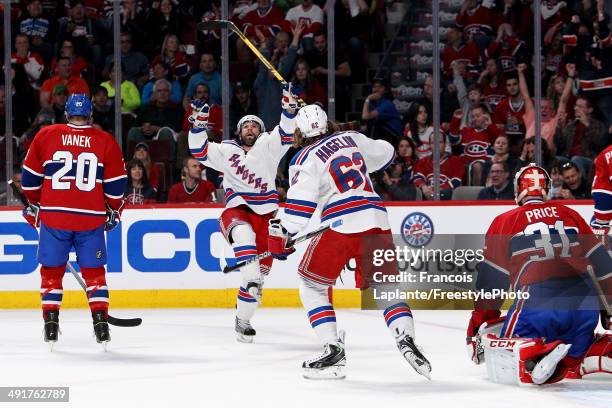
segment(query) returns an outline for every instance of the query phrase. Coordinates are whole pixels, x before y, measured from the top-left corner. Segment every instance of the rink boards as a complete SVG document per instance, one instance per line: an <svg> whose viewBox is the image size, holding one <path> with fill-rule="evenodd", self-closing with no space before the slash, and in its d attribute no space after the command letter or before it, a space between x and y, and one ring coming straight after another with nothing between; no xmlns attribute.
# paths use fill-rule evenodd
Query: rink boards
<svg viewBox="0 0 612 408"><path fill-rule="evenodd" d="M107 234L108 259L107 280L111 293L112 308L201 307L235 307L236 290L240 284L239 273L222 274L221 267L234 255L219 231L217 219L224 208L217 206L185 206L156 205L125 209L120 227ZM24 222L19 209L9 207L0 209L0 308L38 308L40 303L38 290L40 279L36 257L38 232ZM434 234L484 234L494 217L513 207L511 202L501 205L497 202L409 203L387 203L393 234L403 234L411 223L419 222ZM272 270L266 281L263 306L299 307L297 266L308 244L302 243L287 261L274 263ZM359 307L359 291L354 289L353 273L349 264L337 283L333 301L337 307ZM86 307L85 299L74 279L67 276L64 280L64 294L63 307ZM593 212L592 201L583 201L570 204L589 222ZM315 215L307 230L315 229L319 223ZM70 257L76 267L75 254Z"/></svg>

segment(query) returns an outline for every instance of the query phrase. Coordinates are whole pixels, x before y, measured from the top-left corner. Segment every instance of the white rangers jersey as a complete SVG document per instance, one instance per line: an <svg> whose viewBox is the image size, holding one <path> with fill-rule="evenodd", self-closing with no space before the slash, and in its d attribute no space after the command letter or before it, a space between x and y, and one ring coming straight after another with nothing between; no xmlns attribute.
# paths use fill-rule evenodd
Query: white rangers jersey
<svg viewBox="0 0 612 408"><path fill-rule="evenodd" d="M191 154L206 166L224 173L223 184L225 191L226 207L236 207L242 205L246 205L258 214L265 214L275 211L278 207L279 196L275 188L275 179L280 161L292 145L295 126L295 116L283 111L281 115L280 124L271 131L260 134L255 143L248 153L235 141L229 140L219 143L209 142L206 137L204 129L192 128L189 135L189 145Z"/></svg>
<svg viewBox="0 0 612 408"><path fill-rule="evenodd" d="M333 230L343 233L356 233L375 228L386 230L390 229L386 210L380 197L374 192L369 173L386 168L393 161L395 154L393 146L386 141L370 139L358 132L349 131L332 134L299 151L293 158L289 171L290 184L284 209L279 215L285 228L293 235L305 227L315 210L320 206L321 212L321 223L326 224L341 219L342 223L337 226L332 226Z"/></svg>

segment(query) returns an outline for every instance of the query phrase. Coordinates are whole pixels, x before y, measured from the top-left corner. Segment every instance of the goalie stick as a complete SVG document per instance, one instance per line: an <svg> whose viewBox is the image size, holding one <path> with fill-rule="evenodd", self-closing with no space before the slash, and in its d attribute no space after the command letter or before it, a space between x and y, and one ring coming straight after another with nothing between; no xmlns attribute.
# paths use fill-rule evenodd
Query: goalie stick
<svg viewBox="0 0 612 408"><path fill-rule="evenodd" d="M118 318L108 315L108 323L114 326L123 327L132 327L139 326L142 322L142 318L132 318L126 319ZM19 189L18 189L11 179L7 183L11 188L14 194L25 207L29 207L29 203L27 199ZM84 291L87 292L87 288L85 283L80 275L76 271L69 261L67 267L71 273L75 278Z"/></svg>
<svg viewBox="0 0 612 408"><path fill-rule="evenodd" d="M291 239L288 243L288 246L291 247L299 243L314 237L321 234L331 228L332 226L336 227L342 224L342 220L338 220L333 223L319 228L295 239ZM271 251L266 251L250 259L237 263L236 265L223 267L223 273L228 273L250 264L266 258L272 255Z"/></svg>
<svg viewBox="0 0 612 408"><path fill-rule="evenodd" d="M612 315L612 307L608 303L606 296L591 265L588 265L587 270L588 274L591 279L596 290L601 304L603 308L601 311L601 323L603 328L606 329L606 319L610 319Z"/></svg>

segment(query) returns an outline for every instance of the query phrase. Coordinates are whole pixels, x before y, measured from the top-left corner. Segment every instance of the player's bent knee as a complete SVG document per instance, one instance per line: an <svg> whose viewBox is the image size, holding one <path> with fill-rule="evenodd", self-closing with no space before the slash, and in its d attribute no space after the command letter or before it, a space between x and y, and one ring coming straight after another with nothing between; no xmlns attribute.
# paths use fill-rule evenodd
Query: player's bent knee
<svg viewBox="0 0 612 408"><path fill-rule="evenodd" d="M245 223L241 223L234 226L230 231L228 235L231 244L238 243L255 243L256 239L255 233L250 225Z"/></svg>

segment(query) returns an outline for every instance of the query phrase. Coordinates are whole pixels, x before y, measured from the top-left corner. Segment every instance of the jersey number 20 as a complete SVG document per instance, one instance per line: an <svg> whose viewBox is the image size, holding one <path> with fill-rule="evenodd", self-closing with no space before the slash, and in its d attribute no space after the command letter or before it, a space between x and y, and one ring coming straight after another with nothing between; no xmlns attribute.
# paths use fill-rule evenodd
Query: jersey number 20
<svg viewBox="0 0 612 408"><path fill-rule="evenodd" d="M334 159L330 164L329 171L334 181L339 192L342 193L352 189L359 189L365 182L364 190L369 192L373 191L367 176L367 171L365 161L359 152L354 152L352 158L345 156L341 156Z"/></svg>
<svg viewBox="0 0 612 408"><path fill-rule="evenodd" d="M63 166L52 175L52 190L70 190L70 183L69 179L74 179L76 187L82 191L91 191L95 188L98 163L98 158L94 153L88 152L83 152L79 154L75 161L72 153L68 151L56 151L51 159L55 162L63 162Z"/></svg>

